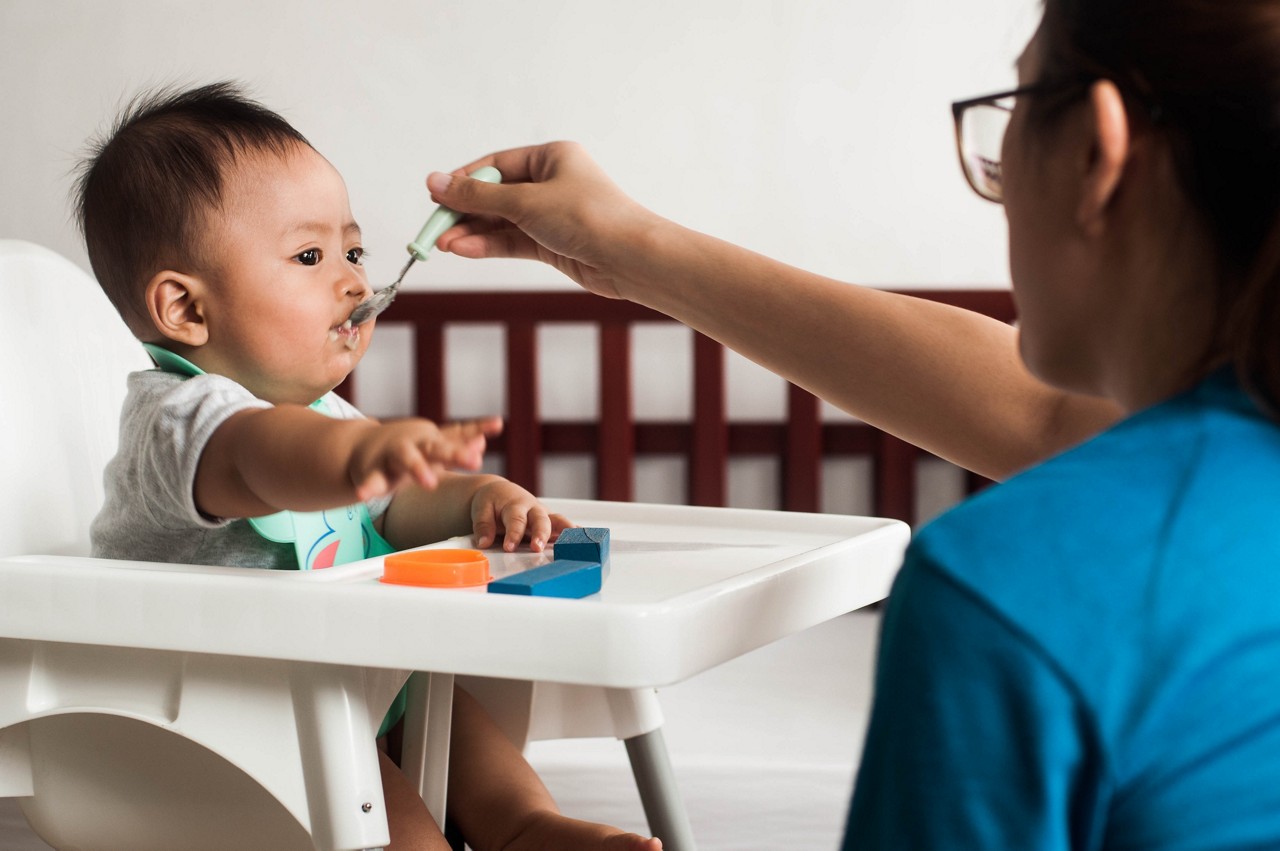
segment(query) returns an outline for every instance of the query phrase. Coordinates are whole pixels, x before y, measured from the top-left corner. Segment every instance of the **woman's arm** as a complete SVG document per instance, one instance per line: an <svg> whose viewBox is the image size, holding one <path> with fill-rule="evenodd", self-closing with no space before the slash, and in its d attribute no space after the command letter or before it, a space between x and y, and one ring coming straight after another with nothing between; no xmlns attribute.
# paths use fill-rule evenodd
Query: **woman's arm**
<svg viewBox="0 0 1280 851"><path fill-rule="evenodd" d="M627 285L626 295L673 316L857 417L953 462L994 479L1002 479L1100 431L1120 416L1120 410L1107 401L1066 394L1036 380L1019 359L1015 329L974 312L914 297L847 284L799 270L716 239L666 223L649 234L653 249L641 282Z"/></svg>
<svg viewBox="0 0 1280 851"><path fill-rule="evenodd" d="M525 257L548 262L597 295L632 300L668 314L869 423L976 472L999 480L1091 435L1118 419L1121 411L1108 401L1069 395L1044 385L1027 372L1017 353L1016 331L999 322L958 308L839 282L800 270L667 221L636 204L613 184L581 147L567 142L494 153L449 176L433 174L427 183L436 201L476 216L448 231L437 246L466 257ZM460 176L482 165L496 165L504 175L504 185L492 185Z"/></svg>

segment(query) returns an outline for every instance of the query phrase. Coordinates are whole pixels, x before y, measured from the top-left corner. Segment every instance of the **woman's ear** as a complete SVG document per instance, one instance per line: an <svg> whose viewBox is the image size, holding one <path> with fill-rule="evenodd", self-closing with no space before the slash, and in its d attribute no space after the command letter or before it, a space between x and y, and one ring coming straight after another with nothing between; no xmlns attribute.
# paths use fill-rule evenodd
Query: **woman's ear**
<svg viewBox="0 0 1280 851"><path fill-rule="evenodd" d="M1091 85L1089 95L1089 116L1092 137L1086 165L1077 217L1078 224L1088 235L1097 236L1105 224L1105 214L1119 189L1131 151L1131 140L1129 122L1122 95L1114 83L1108 80L1099 80Z"/></svg>
<svg viewBox="0 0 1280 851"><path fill-rule="evenodd" d="M169 270L165 270L155 275L149 282L145 290L146 307L154 326L164 338L191 347L203 346L208 340L208 327L204 316L203 303L205 288L202 279Z"/></svg>

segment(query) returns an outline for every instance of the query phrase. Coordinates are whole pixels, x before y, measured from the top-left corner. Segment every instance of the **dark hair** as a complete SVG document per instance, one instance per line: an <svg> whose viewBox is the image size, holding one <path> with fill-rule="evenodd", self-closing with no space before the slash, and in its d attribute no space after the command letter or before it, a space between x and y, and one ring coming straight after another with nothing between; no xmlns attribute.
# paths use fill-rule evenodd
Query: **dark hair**
<svg viewBox="0 0 1280 851"><path fill-rule="evenodd" d="M1056 78L1077 75L1110 79L1126 94L1132 114L1138 104L1156 119L1154 127L1169 143L1180 184L1214 242L1218 267L1216 336L1210 356L1232 362L1241 380L1273 413L1280 411L1280 324L1280 3L1275 0L1044 0L1044 75Z"/></svg>
<svg viewBox="0 0 1280 851"><path fill-rule="evenodd" d="M75 189L75 212L96 278L124 320L137 336L145 336L150 326L142 297L145 283L166 265L185 266L201 264L201 231L206 215L220 205L227 171L240 155L258 150L286 155L291 147L310 143L282 117L248 98L236 84L222 82L187 90L167 89L140 93L127 105L106 136L91 143L91 149L79 166Z"/></svg>

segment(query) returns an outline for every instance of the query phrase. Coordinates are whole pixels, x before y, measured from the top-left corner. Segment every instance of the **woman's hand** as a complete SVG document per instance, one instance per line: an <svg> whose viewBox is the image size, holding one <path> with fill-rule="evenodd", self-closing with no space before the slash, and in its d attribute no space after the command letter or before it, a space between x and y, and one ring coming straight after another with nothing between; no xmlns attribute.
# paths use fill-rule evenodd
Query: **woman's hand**
<svg viewBox="0 0 1280 851"><path fill-rule="evenodd" d="M507 480L496 477L476 490L471 502L472 526L478 548L490 547L501 535L503 551L513 552L524 539L528 537L532 551L540 552L553 537L573 524L562 515L549 512L529 491Z"/></svg>
<svg viewBox="0 0 1280 851"><path fill-rule="evenodd" d="M665 221L646 210L620 190L579 144L569 142L558 142L508 150L486 156L450 174L432 173L426 183L435 201L470 216L443 234L435 247L468 258L497 257L536 259L552 265L593 293L612 298L623 298L622 279L644 256L646 239ZM491 184L465 177L485 165L496 166L503 175L503 184Z"/></svg>

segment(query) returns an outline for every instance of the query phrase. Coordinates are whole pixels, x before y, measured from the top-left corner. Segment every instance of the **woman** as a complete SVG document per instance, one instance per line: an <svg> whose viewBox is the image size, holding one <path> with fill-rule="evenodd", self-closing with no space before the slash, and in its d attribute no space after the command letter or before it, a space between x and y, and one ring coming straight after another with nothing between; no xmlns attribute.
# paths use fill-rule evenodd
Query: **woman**
<svg viewBox="0 0 1280 851"><path fill-rule="evenodd" d="M601 295L633 299L669 313L861 417L990 476L1003 477L1063 448L1060 454L979 495L919 532L886 607L872 718L845 839L849 848L1280 848L1280 699L1273 685L1280 666L1280 425L1280 350L1273 335L1280 315L1280 0L1046 0L1042 24L1018 62L1019 90L956 104L965 173L978 193L1006 205L1011 272L1021 320L1016 357L1011 332L979 318L807 275L665 222L620 194L579 149L565 144L503 152L470 165L494 164L521 185L497 187L437 174L427 181L438 201L479 216L447 233L440 247L461 255L538 257ZM1002 147L983 151L970 123L1012 101Z"/></svg>

